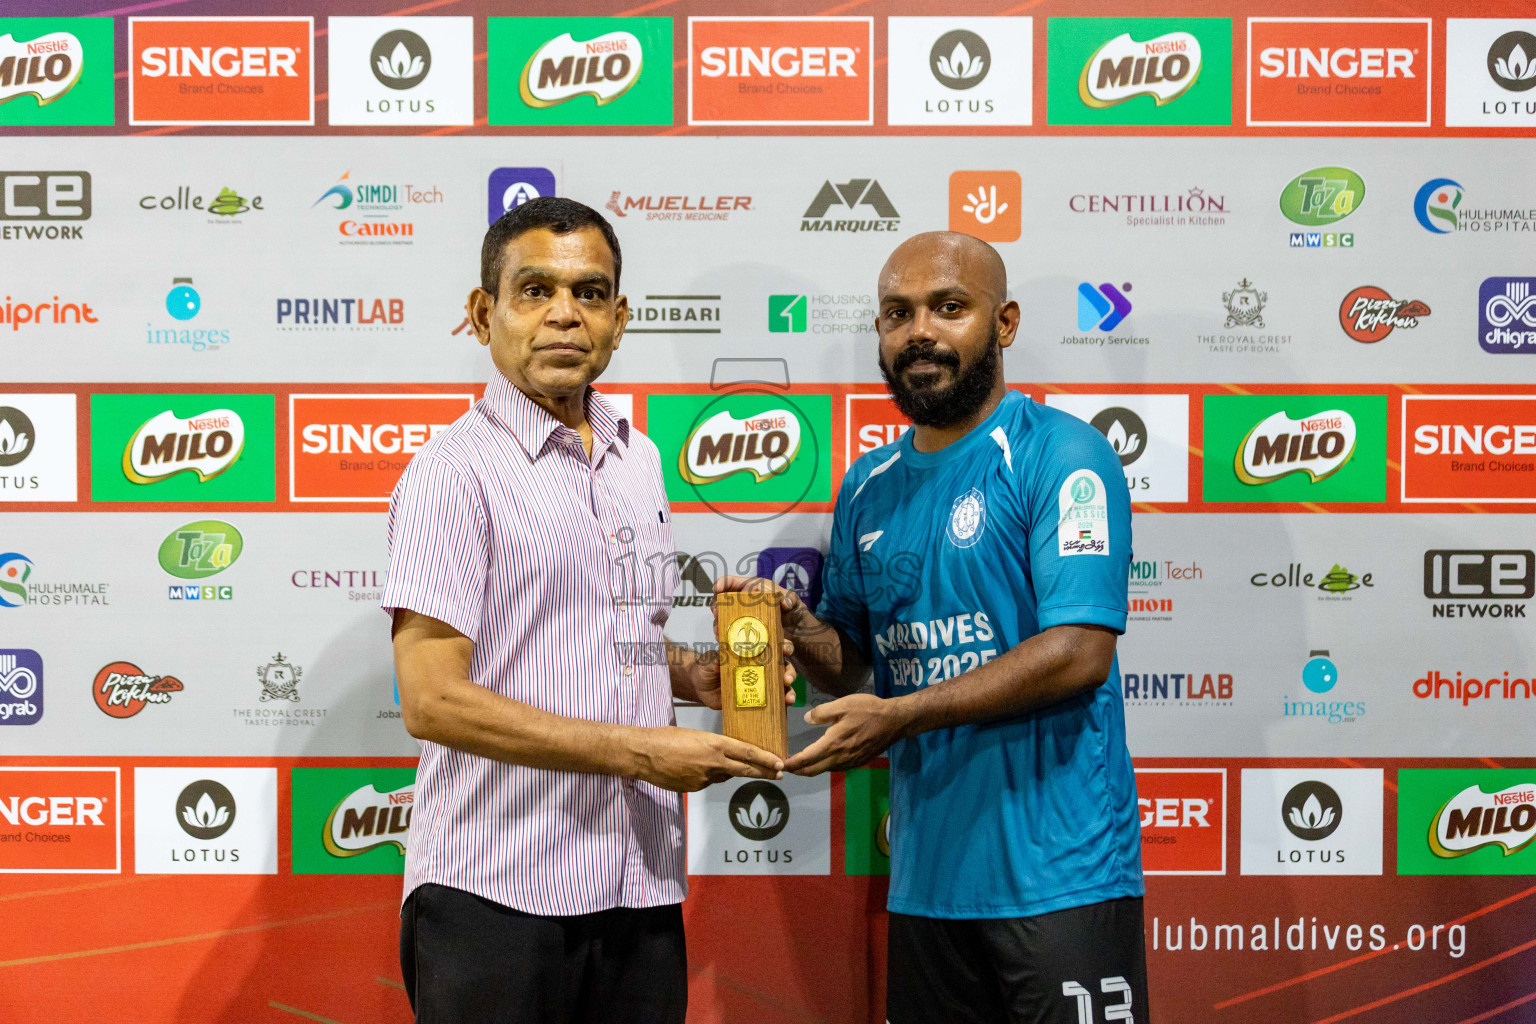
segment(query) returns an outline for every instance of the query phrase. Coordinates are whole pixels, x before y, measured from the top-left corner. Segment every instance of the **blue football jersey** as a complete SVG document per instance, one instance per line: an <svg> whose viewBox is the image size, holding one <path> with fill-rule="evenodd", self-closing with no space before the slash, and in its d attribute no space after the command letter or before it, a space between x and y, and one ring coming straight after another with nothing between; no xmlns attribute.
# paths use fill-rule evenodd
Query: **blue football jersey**
<svg viewBox="0 0 1536 1024"><path fill-rule="evenodd" d="M819 616L840 626L871 660L878 695L899 696L967 672L1054 625L1093 624L1124 632L1131 543L1130 500L1118 456L1089 424L1011 390L988 418L960 440L932 454L915 450L911 433L856 460L843 481L836 502ZM891 911L938 918L986 918L1027 916L1143 893L1137 802L1116 659L1108 680L1098 688L1046 709L1001 720L927 732L895 744L890 750Z"/></svg>

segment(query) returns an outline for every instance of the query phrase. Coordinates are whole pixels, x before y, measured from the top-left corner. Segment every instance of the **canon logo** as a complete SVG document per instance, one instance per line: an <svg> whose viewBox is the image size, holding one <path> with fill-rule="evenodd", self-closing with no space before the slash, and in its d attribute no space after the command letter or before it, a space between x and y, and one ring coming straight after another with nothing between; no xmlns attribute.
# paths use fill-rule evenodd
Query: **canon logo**
<svg viewBox="0 0 1536 1024"><path fill-rule="evenodd" d="M1408 48L1390 47L1349 47L1329 48L1267 47L1260 52L1260 76L1264 78L1414 78L1414 51Z"/></svg>
<svg viewBox="0 0 1536 1024"><path fill-rule="evenodd" d="M40 826L47 825L103 825L101 818L104 803L99 797L83 796L13 797L8 800L0 800L0 820L13 826L22 825Z"/></svg>
<svg viewBox="0 0 1536 1024"><path fill-rule="evenodd" d="M144 48L141 53L140 73L146 77L298 77L295 68L299 49L290 46L210 47L165 46Z"/></svg>
<svg viewBox="0 0 1536 1024"><path fill-rule="evenodd" d="M751 77L755 75L765 77L859 77L855 68L856 48L843 46L769 47L710 46L701 51L701 73L706 77Z"/></svg>
<svg viewBox="0 0 1536 1024"><path fill-rule="evenodd" d="M1414 429L1414 453L1423 455L1446 454L1536 454L1536 424L1498 425L1424 424Z"/></svg>
<svg viewBox="0 0 1536 1024"><path fill-rule="evenodd" d="M449 424L328 424L315 423L304 426L302 451L309 454L394 453L413 453L419 450L427 440L448 428Z"/></svg>

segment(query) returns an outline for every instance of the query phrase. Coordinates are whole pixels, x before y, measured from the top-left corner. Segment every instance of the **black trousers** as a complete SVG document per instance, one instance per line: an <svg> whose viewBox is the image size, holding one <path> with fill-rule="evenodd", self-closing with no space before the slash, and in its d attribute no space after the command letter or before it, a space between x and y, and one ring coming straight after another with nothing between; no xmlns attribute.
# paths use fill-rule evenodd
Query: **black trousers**
<svg viewBox="0 0 1536 1024"><path fill-rule="evenodd" d="M402 908L400 946L403 978L417 1024L684 1024L687 1000L686 954L680 904L641 909L619 908L576 916L540 916L523 913L455 888L426 883L413 891Z"/></svg>
<svg viewBox="0 0 1536 1024"><path fill-rule="evenodd" d="M889 1024L1099 1024L1104 1021L1149 1024L1142 898L1122 898L1025 918L949 920L890 914L888 951L887 1016Z"/></svg>

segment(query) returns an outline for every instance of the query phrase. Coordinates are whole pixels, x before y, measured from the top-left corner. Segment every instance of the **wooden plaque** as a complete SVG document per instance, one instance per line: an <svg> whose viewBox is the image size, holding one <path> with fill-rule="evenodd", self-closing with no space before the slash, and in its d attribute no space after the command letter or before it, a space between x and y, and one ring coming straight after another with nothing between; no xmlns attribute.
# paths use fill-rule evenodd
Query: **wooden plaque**
<svg viewBox="0 0 1536 1024"><path fill-rule="evenodd" d="M788 756L787 723L783 678L782 627L780 608L775 591L727 592L716 595L717 633L721 662L723 733L784 757Z"/></svg>

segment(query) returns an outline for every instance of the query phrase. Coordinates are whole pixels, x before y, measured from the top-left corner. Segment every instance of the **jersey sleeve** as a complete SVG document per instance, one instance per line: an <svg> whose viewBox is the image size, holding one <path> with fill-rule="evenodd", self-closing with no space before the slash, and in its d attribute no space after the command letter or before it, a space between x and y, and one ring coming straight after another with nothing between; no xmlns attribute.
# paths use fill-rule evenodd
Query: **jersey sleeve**
<svg viewBox="0 0 1536 1024"><path fill-rule="evenodd" d="M869 617L863 589L863 574L854 537L854 518L851 511L850 483L846 478L834 507L830 546L823 566L822 579L822 596L816 612L818 618L837 626L857 645L867 660L870 654Z"/></svg>
<svg viewBox="0 0 1536 1024"><path fill-rule="evenodd" d="M411 461L392 494L389 515L389 573L380 603L388 615L403 607L442 621L469 638L477 639L481 627L490 550L486 515L477 490L463 474L439 461L417 457Z"/></svg>
<svg viewBox="0 0 1536 1024"><path fill-rule="evenodd" d="M1127 585L1132 546L1130 500L1118 455L1094 428L1073 422L1055 426L1029 482L1030 564L1040 630L1067 624L1093 624L1124 633L1128 608Z"/></svg>

